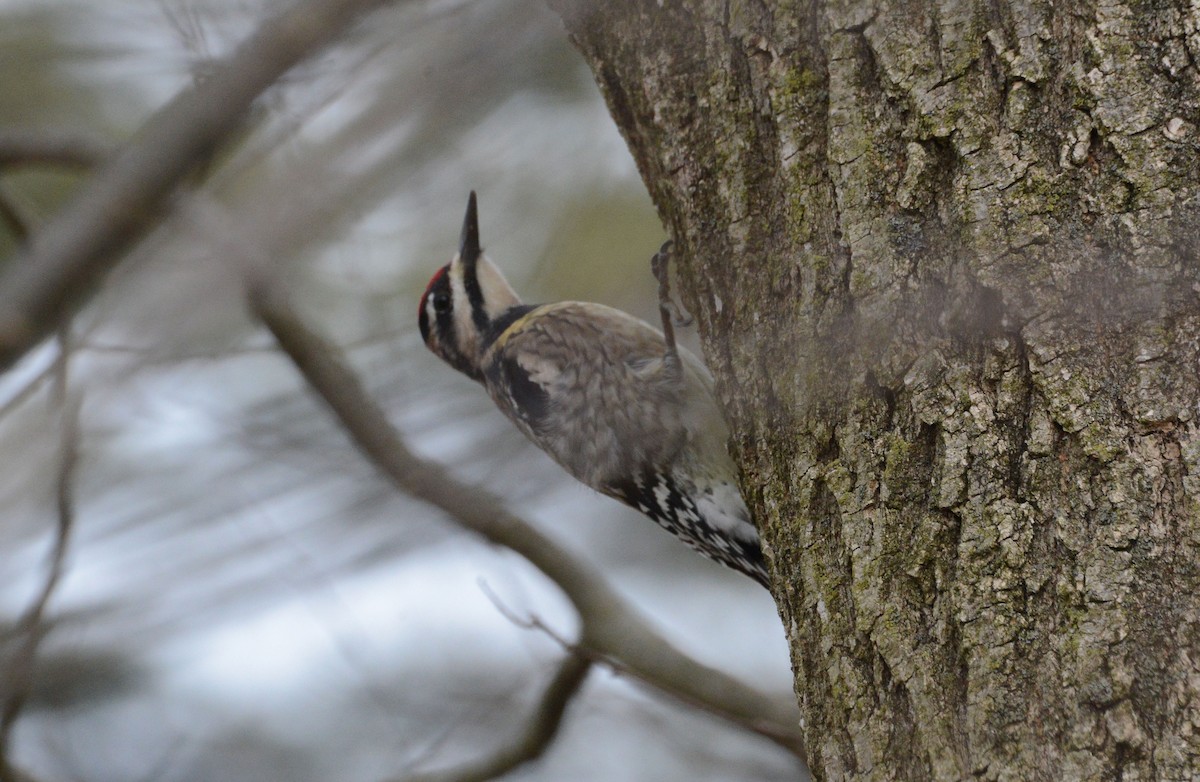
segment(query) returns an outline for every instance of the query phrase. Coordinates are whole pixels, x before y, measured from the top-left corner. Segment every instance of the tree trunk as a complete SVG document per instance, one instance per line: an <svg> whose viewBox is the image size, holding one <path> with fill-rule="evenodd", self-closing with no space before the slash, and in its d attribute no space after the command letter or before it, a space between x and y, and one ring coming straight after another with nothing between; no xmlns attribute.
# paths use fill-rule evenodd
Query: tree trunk
<svg viewBox="0 0 1200 782"><path fill-rule="evenodd" d="M1200 779L1200 262L1197 258L1200 184L1200 5L1182 0L1052 2L1048 0L806 3L552 0L591 67L677 245L682 286L730 417L745 492L765 538L792 656L811 766L825 780Z"/></svg>

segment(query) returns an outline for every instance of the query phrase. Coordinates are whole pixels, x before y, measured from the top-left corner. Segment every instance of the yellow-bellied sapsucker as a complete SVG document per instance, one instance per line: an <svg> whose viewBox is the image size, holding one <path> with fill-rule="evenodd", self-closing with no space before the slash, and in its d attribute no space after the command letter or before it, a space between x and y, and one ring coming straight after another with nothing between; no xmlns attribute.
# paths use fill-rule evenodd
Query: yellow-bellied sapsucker
<svg viewBox="0 0 1200 782"><path fill-rule="evenodd" d="M498 269L481 253L475 193L471 192L457 256L434 274L420 302L419 327L427 347L451 366L483 384L499 408L528 437L580 481L639 510L698 551L767 585L767 575L757 532L735 482L735 466L727 450L728 430L715 400L711 375L695 354L675 346L668 306L664 253L655 257L655 273L659 276L664 332L623 312L600 304L571 301L538 305L523 304Z"/></svg>

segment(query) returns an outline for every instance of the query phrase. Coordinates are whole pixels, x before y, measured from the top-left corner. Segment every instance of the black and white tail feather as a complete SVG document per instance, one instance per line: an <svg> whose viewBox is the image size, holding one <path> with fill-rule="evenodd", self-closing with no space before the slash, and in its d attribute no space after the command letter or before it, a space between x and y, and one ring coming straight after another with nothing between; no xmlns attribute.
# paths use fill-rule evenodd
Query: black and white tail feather
<svg viewBox="0 0 1200 782"><path fill-rule="evenodd" d="M727 450L728 430L714 398L712 378L697 356L674 344L666 279L667 247L654 260L654 271L660 282L663 332L619 310L595 303L566 302L538 305L523 305L496 266L481 253L476 196L471 192L457 256L434 274L420 302L419 327L427 347L451 366L483 384L497 405L521 431L581 482L640 511L699 552L768 586L768 577L756 530L735 482L735 467Z"/></svg>

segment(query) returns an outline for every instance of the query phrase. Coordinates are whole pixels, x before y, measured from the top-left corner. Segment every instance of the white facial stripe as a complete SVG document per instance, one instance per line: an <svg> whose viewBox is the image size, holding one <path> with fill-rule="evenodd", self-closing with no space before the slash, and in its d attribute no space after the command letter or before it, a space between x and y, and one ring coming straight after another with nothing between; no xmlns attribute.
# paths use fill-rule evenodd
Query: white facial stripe
<svg viewBox="0 0 1200 782"><path fill-rule="evenodd" d="M432 330L437 322L437 313L434 306L433 295L426 298L425 307L425 314Z"/></svg>
<svg viewBox="0 0 1200 782"><path fill-rule="evenodd" d="M500 271L485 255L479 259L476 269L477 277L483 297L486 312L490 320L496 318L511 307L520 303L518 298Z"/></svg>
<svg viewBox="0 0 1200 782"><path fill-rule="evenodd" d="M477 344L478 340L465 287L463 265L457 254L450 265L448 274L449 278L453 308L455 339L457 349L465 356L473 358L478 352Z"/></svg>

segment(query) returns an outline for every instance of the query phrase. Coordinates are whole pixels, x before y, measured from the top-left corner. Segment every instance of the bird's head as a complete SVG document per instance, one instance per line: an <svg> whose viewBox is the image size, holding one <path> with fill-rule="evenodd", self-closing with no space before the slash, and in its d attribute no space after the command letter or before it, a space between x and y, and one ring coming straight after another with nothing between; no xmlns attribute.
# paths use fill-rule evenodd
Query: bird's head
<svg viewBox="0 0 1200 782"><path fill-rule="evenodd" d="M451 262L438 270L431 279L420 301L419 316L420 332L428 348L447 363L476 380L482 380L480 361L493 322L508 310L522 303L497 267L484 255L480 245L476 193L471 191L462 229L459 250Z"/></svg>

